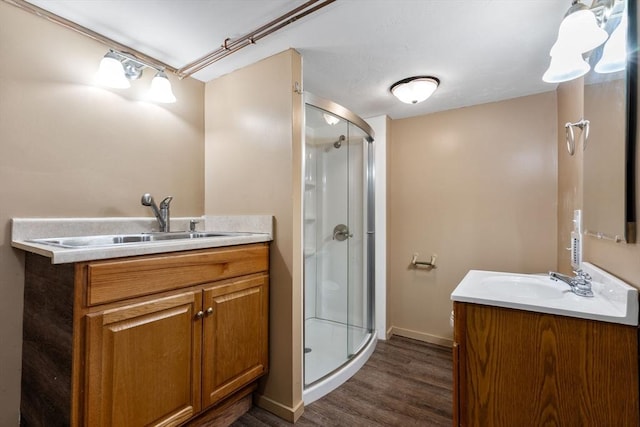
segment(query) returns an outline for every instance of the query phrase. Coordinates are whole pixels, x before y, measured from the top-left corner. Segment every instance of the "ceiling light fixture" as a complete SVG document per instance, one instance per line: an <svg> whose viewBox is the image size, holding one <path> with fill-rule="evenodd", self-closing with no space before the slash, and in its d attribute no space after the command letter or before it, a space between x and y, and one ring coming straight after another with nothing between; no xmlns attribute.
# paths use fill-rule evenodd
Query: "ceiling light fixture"
<svg viewBox="0 0 640 427"><path fill-rule="evenodd" d="M390 88L391 93L404 103L415 104L424 101L432 95L438 87L440 82L438 78L430 76L416 76L403 79L393 84Z"/></svg>
<svg viewBox="0 0 640 427"><path fill-rule="evenodd" d="M609 33L602 28L611 17L611 11L618 0L597 0L593 2L590 8L580 2L582 0L572 0L572 4L568 10L559 28L557 39L550 51L551 60L549 67L542 77L543 81L551 83L558 83L575 79L588 73L591 67L585 60L583 54L589 56L593 50L602 45L609 37ZM596 66L598 72L614 72L620 65L620 42L612 43L613 35L604 47L608 54L602 58L616 64L607 66L608 62ZM622 33L622 47L626 41L626 30L621 23L613 33ZM611 48L607 49L608 44L612 44ZM617 58L609 60L612 55ZM623 60L626 64L626 53ZM607 69L612 71L598 71ZM621 37L617 34L616 39Z"/></svg>
<svg viewBox="0 0 640 427"><path fill-rule="evenodd" d="M97 77L98 83L108 87L117 88L126 88L130 87L130 81L139 79L142 75L145 67L155 70L156 74L151 83L151 87L148 94L148 98L156 102L167 103L175 103L176 99L172 91L171 84L163 68L155 66L131 55L111 49L103 58L101 61Z"/></svg>

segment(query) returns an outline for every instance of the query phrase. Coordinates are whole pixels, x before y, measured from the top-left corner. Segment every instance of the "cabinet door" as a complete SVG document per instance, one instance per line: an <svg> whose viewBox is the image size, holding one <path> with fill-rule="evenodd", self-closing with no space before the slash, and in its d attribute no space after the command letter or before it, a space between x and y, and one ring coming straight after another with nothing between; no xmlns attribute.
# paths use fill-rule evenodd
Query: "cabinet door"
<svg viewBox="0 0 640 427"><path fill-rule="evenodd" d="M205 290L203 306L206 314L203 324L203 407L209 406L254 380L266 372L268 352L267 344L268 306L268 275L261 275L239 280Z"/></svg>
<svg viewBox="0 0 640 427"><path fill-rule="evenodd" d="M201 292L190 292L88 315L86 320L87 338L84 424L88 426L170 426L177 425L196 414L200 410L201 346L202 323L197 314L202 307Z"/></svg>
<svg viewBox="0 0 640 427"><path fill-rule="evenodd" d="M460 389L460 426L569 426L590 427L639 425L638 370L638 332L636 327L603 322L495 307L463 303L465 315L459 320L457 309L455 320L456 335L459 339ZM465 332L461 338L459 331Z"/></svg>

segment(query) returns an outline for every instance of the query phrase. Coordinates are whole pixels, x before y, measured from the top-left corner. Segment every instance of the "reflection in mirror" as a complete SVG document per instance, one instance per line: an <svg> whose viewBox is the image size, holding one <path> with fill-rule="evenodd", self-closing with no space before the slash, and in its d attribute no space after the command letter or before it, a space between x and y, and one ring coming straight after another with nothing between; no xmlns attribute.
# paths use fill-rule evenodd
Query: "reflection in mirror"
<svg viewBox="0 0 640 427"><path fill-rule="evenodd" d="M610 72L621 67L614 66L602 72L603 55L608 56L608 44L620 36L629 37L629 46L636 46L635 27L635 5L629 5L629 20L623 19L628 10L623 0L616 0L610 16L604 28L610 36L608 41L590 54L589 60L592 70L585 76L584 99L584 118L590 121L589 137L584 143L583 184L583 212L585 233L596 237L629 242L635 241L634 225L635 217L633 210L626 209L634 203L633 191L629 187L627 160L634 157L635 137L635 120L626 120L635 110L635 90L628 90L635 78L636 67L630 60L625 69ZM622 30L628 23L628 33Z"/></svg>
<svg viewBox="0 0 640 427"><path fill-rule="evenodd" d="M625 148L626 81L623 72L612 75L602 75L606 77L592 84L585 80L584 97L584 115L590 122L589 138L584 141L583 204L585 229L587 233L603 233L614 238L624 239L625 231Z"/></svg>

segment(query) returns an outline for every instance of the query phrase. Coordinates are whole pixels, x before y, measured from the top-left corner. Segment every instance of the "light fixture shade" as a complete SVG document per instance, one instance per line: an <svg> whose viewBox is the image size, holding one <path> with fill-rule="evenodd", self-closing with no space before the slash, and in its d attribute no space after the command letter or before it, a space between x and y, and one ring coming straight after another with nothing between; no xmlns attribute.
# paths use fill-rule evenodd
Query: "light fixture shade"
<svg viewBox="0 0 640 427"><path fill-rule="evenodd" d="M557 49L562 49L569 48L580 53L585 53L601 45L608 37L607 32L599 26L596 17L592 11L582 8L572 12L571 9L565 17L562 22L559 29L558 39L552 48L550 54L555 57ZM579 3L572 7L579 6L586 7Z"/></svg>
<svg viewBox="0 0 640 427"><path fill-rule="evenodd" d="M172 103L176 102L176 98L173 94L171 84L167 76L164 72L160 71L153 78L151 83L151 87L149 91L148 96L152 101L163 103Z"/></svg>
<svg viewBox="0 0 640 427"><path fill-rule="evenodd" d="M125 76L124 69L122 63L118 57L114 52L108 52L101 61L97 75L97 80L99 84L114 88L126 88L130 87L130 82Z"/></svg>
<svg viewBox="0 0 640 427"><path fill-rule="evenodd" d="M602 57L595 66L594 70L599 73L611 73L623 70L626 68L627 58L627 50L626 48L627 42L626 38L628 26L627 19L627 14L626 9L619 24L615 29L604 47Z"/></svg>
<svg viewBox="0 0 640 427"><path fill-rule="evenodd" d="M424 101L432 95L439 86L439 81L437 78L428 76L420 76L404 79L395 83L391 86L390 91L401 101L408 104L415 104Z"/></svg>
<svg viewBox="0 0 640 427"><path fill-rule="evenodd" d="M590 69L589 64L583 59L582 54L571 50L568 50L563 52L559 52L554 56L551 57L551 62L549 67L542 77L543 81L550 83L558 83L568 81L585 75Z"/></svg>

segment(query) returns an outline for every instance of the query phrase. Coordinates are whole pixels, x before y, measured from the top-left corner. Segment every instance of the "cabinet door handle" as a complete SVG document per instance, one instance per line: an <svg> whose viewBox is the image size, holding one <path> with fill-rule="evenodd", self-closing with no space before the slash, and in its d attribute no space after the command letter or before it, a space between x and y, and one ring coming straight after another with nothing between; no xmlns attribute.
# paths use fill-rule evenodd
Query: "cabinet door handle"
<svg viewBox="0 0 640 427"><path fill-rule="evenodd" d="M207 308L206 313L206 315L211 315L213 312L214 311L212 307L208 307L210 308Z"/></svg>
<svg viewBox="0 0 640 427"><path fill-rule="evenodd" d="M198 319L202 319L204 316L204 312L201 310L199 311L195 314L195 318Z"/></svg>

